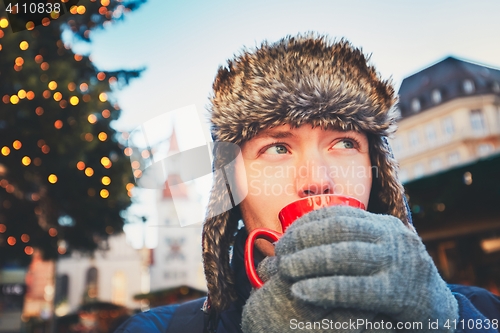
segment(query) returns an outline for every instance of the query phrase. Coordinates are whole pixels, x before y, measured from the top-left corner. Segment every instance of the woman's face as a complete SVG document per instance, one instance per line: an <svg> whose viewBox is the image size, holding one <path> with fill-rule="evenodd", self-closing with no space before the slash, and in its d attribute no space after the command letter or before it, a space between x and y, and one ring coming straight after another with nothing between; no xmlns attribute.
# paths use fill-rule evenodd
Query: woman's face
<svg viewBox="0 0 500 333"><path fill-rule="evenodd" d="M240 182L239 186L246 186L249 192L240 205L242 215L247 231L263 227L282 232L277 213L286 205L298 199L313 195L324 194L334 194L355 197L367 207L372 183L372 169L370 161L368 140L365 134L353 131L324 130L306 125L293 129L288 124L263 131L259 135L244 143L241 148L244 166L237 169L237 182ZM271 244L263 240L258 240L256 245L264 255L274 255L274 250ZM245 175L238 174L245 171Z"/></svg>

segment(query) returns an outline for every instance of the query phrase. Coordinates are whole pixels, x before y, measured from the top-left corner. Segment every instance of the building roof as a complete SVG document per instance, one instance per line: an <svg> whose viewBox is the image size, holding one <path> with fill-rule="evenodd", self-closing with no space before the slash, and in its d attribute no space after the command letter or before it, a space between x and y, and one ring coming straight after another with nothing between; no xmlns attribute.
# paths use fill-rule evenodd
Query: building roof
<svg viewBox="0 0 500 333"><path fill-rule="evenodd" d="M399 90L399 107L402 118L410 116L426 110L434 106L459 97L468 96L490 94L495 94L500 95L500 70L466 61L450 56L404 79ZM468 80L473 83L472 90L468 90L464 83ZM433 92L439 92L440 98L433 98Z"/></svg>

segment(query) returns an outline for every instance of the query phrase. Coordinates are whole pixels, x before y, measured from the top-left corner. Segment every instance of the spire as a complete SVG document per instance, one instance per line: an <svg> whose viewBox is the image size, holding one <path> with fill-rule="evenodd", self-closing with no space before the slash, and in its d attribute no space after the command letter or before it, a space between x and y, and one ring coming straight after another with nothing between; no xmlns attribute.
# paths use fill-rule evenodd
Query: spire
<svg viewBox="0 0 500 333"><path fill-rule="evenodd" d="M175 130L175 126L172 130L172 133L170 137L170 145L168 153L168 155L172 155L178 153L179 151L179 149L176 135Z"/></svg>
<svg viewBox="0 0 500 333"><path fill-rule="evenodd" d="M165 185L163 192L163 199L180 198L188 198L188 191L186 186L183 182L179 174L179 170L170 170ZM170 137L170 144L169 148L168 155L169 156L179 153L179 149L176 135L174 126L172 133ZM169 184L178 184L176 187L170 188Z"/></svg>

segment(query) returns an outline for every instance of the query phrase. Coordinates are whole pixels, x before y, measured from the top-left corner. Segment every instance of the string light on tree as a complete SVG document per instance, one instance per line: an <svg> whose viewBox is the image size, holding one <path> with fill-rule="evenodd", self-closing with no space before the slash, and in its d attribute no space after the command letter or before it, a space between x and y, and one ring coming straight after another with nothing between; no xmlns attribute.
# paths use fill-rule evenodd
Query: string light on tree
<svg viewBox="0 0 500 333"><path fill-rule="evenodd" d="M50 174L48 177L48 179L49 183L53 184L57 183L58 179L58 177L54 174Z"/></svg>
<svg viewBox="0 0 500 333"><path fill-rule="evenodd" d="M17 150L21 149L22 145L22 144L19 140L15 140L13 143L13 148Z"/></svg>
<svg viewBox="0 0 500 333"><path fill-rule="evenodd" d="M91 124L95 124L97 121L97 117L93 114L92 114L87 117L89 118L87 118L89 123Z"/></svg>
<svg viewBox="0 0 500 333"><path fill-rule="evenodd" d="M94 171L91 167L87 167L84 172L87 177L89 177L93 176L94 172Z"/></svg>
<svg viewBox="0 0 500 333"><path fill-rule="evenodd" d="M107 186L108 185L111 183L111 178L107 176L103 176L105 177L102 177L101 181L103 185Z"/></svg>
<svg viewBox="0 0 500 333"><path fill-rule="evenodd" d="M25 166L29 166L31 163L31 158L27 156L24 156L22 159L22 164Z"/></svg>
<svg viewBox="0 0 500 333"><path fill-rule="evenodd" d="M110 112L121 108L109 102L111 88L122 88L116 82L127 83L129 78L138 77L139 70L98 71L90 56L74 53L69 43L65 44L61 35L61 26L69 26L67 30L84 39L88 39L94 28L102 27L118 18L118 13L129 11L125 7L135 8L143 0L130 0L124 7L120 0L92 0L83 4L71 6L72 15L62 16L55 12L47 13L36 21L22 22L24 32L12 35L10 30L2 30L10 25L7 19L0 17L0 52L7 61L0 62L0 74L7 79L0 91L1 108L0 123L4 123L4 142L0 147L0 185L4 192L0 199L0 207L3 216L0 228L3 244L0 248L0 268L6 259L19 260L23 265L28 263L35 250L39 249L51 259L68 252L72 245L83 246L84 252L96 248L92 236L97 233L108 235L121 230L123 219L119 213L128 207L131 201L124 193L132 194L124 187L132 178L129 159L123 155L123 140L117 136L116 130L110 127L110 120L117 120L119 113ZM57 229L60 207L64 207L65 213L74 219L75 234L59 233ZM84 201L90 203L84 211L73 209ZM35 26L41 24L47 32L42 34ZM50 242L46 241L48 236L56 238ZM70 0L60 0L66 4ZM79 192L84 196L74 196ZM17 230L30 230L24 233Z"/></svg>
<svg viewBox="0 0 500 333"><path fill-rule="evenodd" d="M109 191L105 189L102 189L100 192L100 196L105 199L109 197Z"/></svg>

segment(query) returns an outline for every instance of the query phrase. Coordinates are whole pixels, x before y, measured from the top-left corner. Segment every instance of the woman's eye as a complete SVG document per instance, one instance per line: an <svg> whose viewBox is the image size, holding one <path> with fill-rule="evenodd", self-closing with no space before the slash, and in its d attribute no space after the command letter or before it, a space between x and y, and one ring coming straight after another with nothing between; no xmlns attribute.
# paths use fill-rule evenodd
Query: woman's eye
<svg viewBox="0 0 500 333"><path fill-rule="evenodd" d="M286 154L288 153L288 149L283 145L273 145L265 150L265 153L268 154Z"/></svg>
<svg viewBox="0 0 500 333"><path fill-rule="evenodd" d="M342 139L333 146L332 148L343 149L354 149L355 147L355 143L353 140L347 139Z"/></svg>

